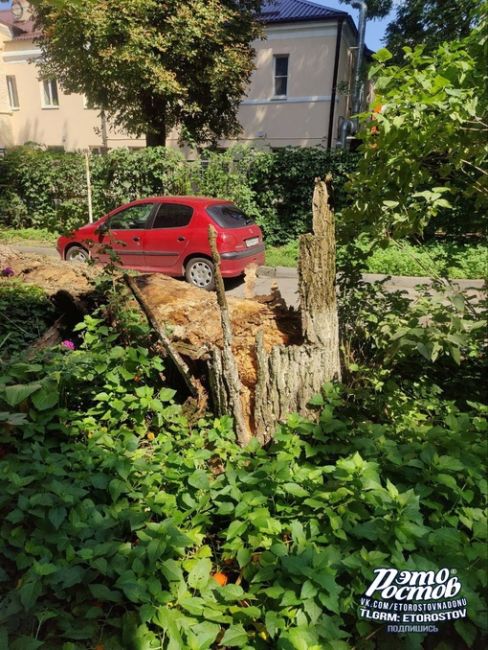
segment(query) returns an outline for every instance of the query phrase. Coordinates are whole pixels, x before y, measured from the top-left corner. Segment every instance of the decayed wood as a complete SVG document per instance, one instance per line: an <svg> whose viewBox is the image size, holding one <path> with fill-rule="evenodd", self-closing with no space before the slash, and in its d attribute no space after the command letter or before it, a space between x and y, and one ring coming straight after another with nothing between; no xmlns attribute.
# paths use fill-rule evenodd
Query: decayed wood
<svg viewBox="0 0 488 650"><path fill-rule="evenodd" d="M304 235L299 238L299 262L298 266L300 307L303 334L305 343L322 346L329 351L330 357L327 362L327 369L334 368L333 375L340 379L339 342L336 291L336 260L334 215L329 205L327 185L325 180L316 179L313 201L313 218L314 234Z"/></svg>
<svg viewBox="0 0 488 650"><path fill-rule="evenodd" d="M66 324L64 315L61 315L53 324L53 325L46 330L41 337L36 340L30 347L27 357L29 359L33 358L39 350L59 344L62 340L62 331Z"/></svg>
<svg viewBox="0 0 488 650"><path fill-rule="evenodd" d="M150 324L157 334L166 352L179 372L192 396L199 397L201 390L200 386L193 376L188 366L177 351L160 325L152 309L145 299L133 278L124 274L124 279L147 318Z"/></svg>
<svg viewBox="0 0 488 650"><path fill-rule="evenodd" d="M220 268L220 257L217 247L216 239L217 235L215 228L210 225L208 232L209 242L213 260L217 299L220 310L221 322L223 337L223 346L222 350L212 347L212 363L210 368L209 377L216 406L220 414L230 410L235 422L236 433L239 444L244 446L250 441L252 434L244 416L241 398L243 387L239 377L237 366L232 350L232 331L224 285Z"/></svg>

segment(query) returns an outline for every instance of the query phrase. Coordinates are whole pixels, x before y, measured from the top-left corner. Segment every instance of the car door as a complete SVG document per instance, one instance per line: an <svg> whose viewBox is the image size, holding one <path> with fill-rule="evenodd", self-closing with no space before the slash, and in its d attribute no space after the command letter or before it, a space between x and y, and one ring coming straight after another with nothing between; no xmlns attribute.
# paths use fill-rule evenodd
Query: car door
<svg viewBox="0 0 488 650"><path fill-rule="evenodd" d="M146 233L144 250L147 268L152 271L160 271L170 275L178 276L182 274L183 262L191 243L191 223L194 211L190 205L181 203L161 202L156 209L151 227Z"/></svg>
<svg viewBox="0 0 488 650"><path fill-rule="evenodd" d="M109 230L104 230L99 236L99 240L97 248L97 258L105 264L111 260L110 249L116 254L116 263L124 267L137 270L144 270L146 265L144 254L144 241L147 231L147 227L155 206L155 202L145 202L130 205L116 212L105 222L105 226Z"/></svg>

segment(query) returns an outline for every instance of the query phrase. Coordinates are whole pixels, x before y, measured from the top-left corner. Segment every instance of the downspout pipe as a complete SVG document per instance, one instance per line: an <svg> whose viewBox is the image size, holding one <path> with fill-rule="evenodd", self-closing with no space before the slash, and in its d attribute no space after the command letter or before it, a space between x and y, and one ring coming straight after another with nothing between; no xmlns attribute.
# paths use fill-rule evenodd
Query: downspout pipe
<svg viewBox="0 0 488 650"><path fill-rule="evenodd" d="M335 112L335 108L337 93L338 74L343 26L344 19L342 16L338 21L335 53L333 75L332 86L331 101L329 115L329 121L327 143L327 149L330 150L332 146L333 131Z"/></svg>
<svg viewBox="0 0 488 650"><path fill-rule="evenodd" d="M354 116L359 113L361 109L363 91L362 76L362 69L364 57L365 41L365 34L367 18L367 3L363 1L354 1L351 5L359 9L358 40L353 92L352 112Z"/></svg>
<svg viewBox="0 0 488 650"><path fill-rule="evenodd" d="M354 76L352 99L352 115L354 116L360 112L362 103L362 69L364 57L365 41L365 34L367 18L367 3L363 1L355 1L351 3L354 7L359 8L358 38L357 45L357 52ZM358 131L358 119L355 117L352 119L345 119L341 126L338 143L340 148L345 149L348 135L352 135Z"/></svg>

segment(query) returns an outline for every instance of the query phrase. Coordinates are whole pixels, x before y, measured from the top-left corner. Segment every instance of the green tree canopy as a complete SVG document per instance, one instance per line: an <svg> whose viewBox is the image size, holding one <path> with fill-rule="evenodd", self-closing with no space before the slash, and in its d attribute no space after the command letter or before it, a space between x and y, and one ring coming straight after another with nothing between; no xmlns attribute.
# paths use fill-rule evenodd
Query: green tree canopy
<svg viewBox="0 0 488 650"><path fill-rule="evenodd" d="M387 26L385 38L386 47L393 53L395 60L400 61L403 57L403 46L413 47L423 43L430 51L443 42L467 37L473 25L473 21L480 4L479 0L405 0L397 6L395 19Z"/></svg>
<svg viewBox="0 0 488 650"><path fill-rule="evenodd" d="M363 121L362 144L363 157L351 183L355 197L352 207L345 210L345 216L352 222L378 236L399 237L423 233L431 220L454 209L461 210L471 222L465 229L479 228L488 208L488 87L486 81L486 53L487 35L482 22L465 38L440 45L431 53L426 53L422 46L407 50L404 66L391 65L391 54L386 50L380 50L370 71L375 85L377 109L383 105L382 112L376 113L374 121L368 114ZM485 0L481 6L485 13L488 4Z"/></svg>
<svg viewBox="0 0 488 650"><path fill-rule="evenodd" d="M391 9L393 5L393 0L369 0L367 3L367 15L368 19L372 19L381 18L387 15ZM353 5L357 4L357 0L342 0L340 1L346 4Z"/></svg>
<svg viewBox="0 0 488 650"><path fill-rule="evenodd" d="M146 134L148 144L164 144L169 129L179 125L182 139L192 142L202 142L238 133L237 109L253 69L253 50L250 44L260 33L261 29L255 18L259 0L160 0L63 0L33 0L39 26L43 33L40 43L43 54L42 73L56 77L66 92L83 93L91 104L104 109L115 124L136 135Z"/></svg>

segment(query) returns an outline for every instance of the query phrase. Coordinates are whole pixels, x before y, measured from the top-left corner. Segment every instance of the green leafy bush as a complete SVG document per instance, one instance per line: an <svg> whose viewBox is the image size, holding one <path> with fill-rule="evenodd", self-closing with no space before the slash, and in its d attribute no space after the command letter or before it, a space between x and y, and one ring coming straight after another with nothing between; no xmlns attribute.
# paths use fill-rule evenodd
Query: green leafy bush
<svg viewBox="0 0 488 650"><path fill-rule="evenodd" d="M2 315L0 319L0 359L5 359L27 347L30 343L40 337L54 319L54 307L42 290L34 285L25 284L13 278L0 278L0 311Z"/></svg>
<svg viewBox="0 0 488 650"><path fill-rule="evenodd" d="M304 149L290 148L273 152L260 152L247 147L236 146L223 153L206 151L198 161L186 162L179 151L161 147L136 150L116 149L103 156L91 156L91 167L94 217L98 218L121 203L146 196L194 194L214 196L234 201L262 226L270 243L285 243L311 227L310 205L314 178L330 170L334 175L338 207L344 205L345 197L342 188L348 171L354 168L356 157L315 148ZM44 151L31 145L10 150L0 164L0 226L19 228L44 228L58 232L87 223L85 164L83 154Z"/></svg>
<svg viewBox="0 0 488 650"><path fill-rule="evenodd" d="M46 151L32 145L13 149L0 161L0 225L5 227L26 228L36 227L59 231L77 226L86 220L86 190L84 164L82 154Z"/></svg>
<svg viewBox="0 0 488 650"><path fill-rule="evenodd" d="M434 242L415 245L405 241L401 241L383 248L377 247L365 259L364 272L392 275L433 277L447 277L453 279L482 279L488 276L488 246L480 244L464 244L452 242ZM293 267L297 265L298 253L298 242L294 241L280 247L269 247L266 252L266 264L273 266L282 266ZM340 245L337 248L337 259L338 269L342 270L347 264L348 248ZM360 250L366 251L367 247L358 243Z"/></svg>
<svg viewBox="0 0 488 650"><path fill-rule="evenodd" d="M383 368L395 335L372 317L401 297L386 298L367 309L368 296L351 298L355 326L372 330L361 358L371 363L367 372L348 366L354 378L349 387L329 386L313 401L321 416L315 423L293 415L281 426L268 450L253 444L242 451L234 442L230 419L189 421L175 400L175 392L164 385L162 361L151 352L146 329L129 317L121 322L122 334L110 329L101 318L87 317L79 329L84 338L80 350L48 350L32 364L17 363L7 368L0 382L0 416L4 422L0 435L1 520L0 525L0 638L8 648L87 649L101 643L105 650L132 648L195 648L228 647L302 649L392 648L392 638L372 623L358 620L358 602L378 566L426 570L447 566L458 571L469 606L469 620L443 625L435 641L481 648L486 635L484 550L486 542L486 457L484 453L487 409L471 401L448 401L426 373L408 379L405 363L428 365L415 346L406 346ZM137 336L130 347L123 343L129 323ZM463 345L463 361L474 343L472 331ZM396 648L411 648L411 639L395 638ZM228 581L223 587L211 577L219 571Z"/></svg>
<svg viewBox="0 0 488 650"><path fill-rule="evenodd" d="M326 150L319 147L304 148L298 147L286 147L259 156L250 170L250 184L255 193L258 209L264 211L263 224L266 239L269 244L284 244L296 238L299 234L310 232L312 225L311 205L315 177L322 177L328 172L332 173L334 186L332 201L337 211L341 210L350 200L344 188L349 173L356 168L358 161L357 154Z"/></svg>

